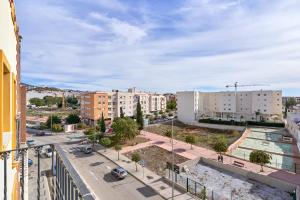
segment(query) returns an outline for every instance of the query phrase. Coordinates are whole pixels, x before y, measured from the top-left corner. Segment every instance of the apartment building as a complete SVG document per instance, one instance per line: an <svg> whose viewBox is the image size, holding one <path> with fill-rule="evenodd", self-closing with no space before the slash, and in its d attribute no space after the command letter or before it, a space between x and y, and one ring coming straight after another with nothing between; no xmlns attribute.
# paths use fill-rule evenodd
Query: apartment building
<svg viewBox="0 0 300 200"><path fill-rule="evenodd" d="M242 120L265 120L267 121L282 120L282 91L260 90L258 91L241 91L236 93L234 92L199 92L191 91L177 92L177 109L178 119L184 122L189 122L197 120L201 118L211 118L233 120L239 121Z"/></svg>
<svg viewBox="0 0 300 200"><path fill-rule="evenodd" d="M19 34L19 29L16 20L15 8L13 0L2 0L0 3L0 84L0 153L0 173L3 181L0 182L0 199L19 199L20 191L19 187L20 185L19 176L20 166L20 162L18 154L13 152L9 153L4 153L2 152L18 148L26 142L26 136L23 128L25 123L22 113L24 110L22 98L26 98L26 93L24 96L24 89L20 88L20 42L21 38Z"/></svg>
<svg viewBox="0 0 300 200"><path fill-rule="evenodd" d="M166 97L160 94L151 94L149 98L150 112L157 112L161 110L165 110L166 108Z"/></svg>
<svg viewBox="0 0 300 200"><path fill-rule="evenodd" d="M148 114L166 109L166 100L163 95L157 94L148 93L136 90L136 88L129 88L127 92L117 90L113 90L110 92L95 92L85 93L81 94L81 116L87 123L94 124L98 121L103 113L105 119L111 119L121 116L121 109L125 116L133 116L136 114L136 110L138 101L140 101L141 106L143 114Z"/></svg>

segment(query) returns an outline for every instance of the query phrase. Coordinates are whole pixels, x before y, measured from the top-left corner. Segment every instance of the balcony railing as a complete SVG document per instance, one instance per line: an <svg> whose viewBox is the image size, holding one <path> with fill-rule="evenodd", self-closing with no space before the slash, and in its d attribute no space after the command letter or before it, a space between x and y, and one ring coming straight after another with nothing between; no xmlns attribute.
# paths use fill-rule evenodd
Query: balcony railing
<svg viewBox="0 0 300 200"><path fill-rule="evenodd" d="M20 199L24 200L28 199L28 195L30 195L31 199L35 199L34 197L35 195L37 200L41 199L41 176L46 174L47 179L49 183L49 187L48 190L52 200L95 200L91 193L82 180L79 175L73 167L60 146L56 144L48 144L46 145L41 145L29 147L22 148L6 151L0 152L0 162L3 162L3 174L0 174L0 186L3 185L3 191L0 191L3 195L4 200L10 199L11 195L12 194L8 194L8 184L13 182L8 180L15 177L9 177L8 171L10 166L8 161L12 155L18 154L19 170L19 174L20 192L16 192L20 194L19 200ZM47 146L52 149L52 153L51 157L46 159L51 159L50 165L50 169L42 169L41 160L42 162L42 149ZM31 171L33 168L37 171L36 182L36 186L33 184L26 184L25 178L28 174L27 167L29 163ZM31 153L35 153L35 159L38 164L33 164L29 162L28 155L29 150ZM27 193L28 188L31 192Z"/></svg>

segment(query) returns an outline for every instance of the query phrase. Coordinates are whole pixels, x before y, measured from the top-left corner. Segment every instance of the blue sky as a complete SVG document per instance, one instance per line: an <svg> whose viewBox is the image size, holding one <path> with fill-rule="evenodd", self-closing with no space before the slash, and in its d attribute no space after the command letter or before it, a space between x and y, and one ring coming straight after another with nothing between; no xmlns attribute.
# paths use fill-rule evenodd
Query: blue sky
<svg viewBox="0 0 300 200"><path fill-rule="evenodd" d="M170 92L181 90L195 90L212 91L227 90L224 86L237 81L242 84L266 84L270 86L252 87L242 89L282 89L285 95L300 95L300 0L294 0L150 0L20 0L16 0L17 16L23 38L22 47L22 81L27 83L85 90L111 90L112 88L123 89L134 86L147 91Z"/></svg>

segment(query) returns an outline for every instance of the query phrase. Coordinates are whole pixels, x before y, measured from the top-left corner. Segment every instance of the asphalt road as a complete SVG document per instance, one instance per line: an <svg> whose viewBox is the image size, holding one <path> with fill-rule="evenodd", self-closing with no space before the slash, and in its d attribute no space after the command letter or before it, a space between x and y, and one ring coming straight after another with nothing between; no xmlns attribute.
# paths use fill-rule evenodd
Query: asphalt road
<svg viewBox="0 0 300 200"><path fill-rule="evenodd" d="M87 185L90 190L94 195L96 199L107 200L113 199L114 200L130 200L139 199L158 200L162 199L156 192L149 187L140 182L130 175L123 180L118 180L110 174L112 168L116 167L116 165L104 157L94 152L91 154L86 154L76 151L75 147L79 144L67 144L70 140L67 136L63 135L58 135L56 136L37 136L39 137L31 136L38 144L44 144L56 142L56 143L60 143L66 154L73 166L80 175L83 180Z"/></svg>

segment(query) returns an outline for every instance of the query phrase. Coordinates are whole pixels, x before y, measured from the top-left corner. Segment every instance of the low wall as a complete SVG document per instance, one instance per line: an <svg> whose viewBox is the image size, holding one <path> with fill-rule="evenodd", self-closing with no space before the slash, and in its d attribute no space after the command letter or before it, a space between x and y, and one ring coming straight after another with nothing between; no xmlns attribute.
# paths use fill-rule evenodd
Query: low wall
<svg viewBox="0 0 300 200"><path fill-rule="evenodd" d="M242 176L247 177L248 171L244 170L241 168L236 167L231 165L224 164L220 162L217 162L213 160L202 157L201 158L201 162L206 163L204 164L210 165L223 170L237 174L238 174Z"/></svg>
<svg viewBox="0 0 300 200"><path fill-rule="evenodd" d="M207 128L215 129L224 130L233 130L242 131L246 128L242 126L235 126L227 125L213 124L205 123L193 122L189 122L191 123L186 123L190 125L197 126Z"/></svg>
<svg viewBox="0 0 300 200"><path fill-rule="evenodd" d="M228 153L230 153L231 152L239 146L245 138L247 138L250 133L251 133L251 129L248 128L246 129L245 130L241 137L228 147L227 152Z"/></svg>

